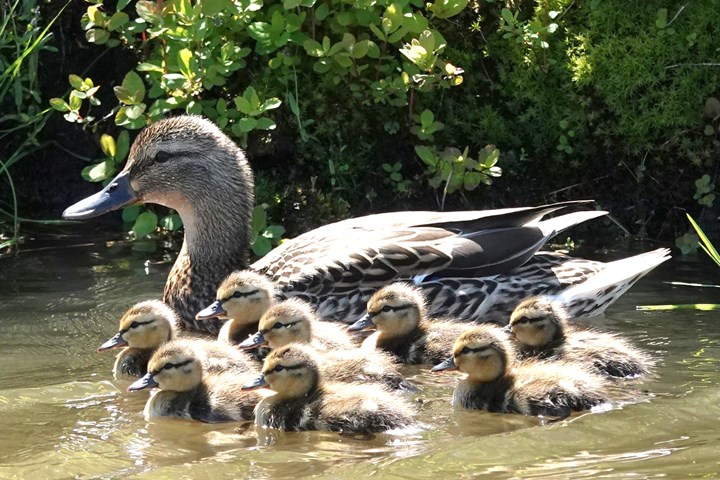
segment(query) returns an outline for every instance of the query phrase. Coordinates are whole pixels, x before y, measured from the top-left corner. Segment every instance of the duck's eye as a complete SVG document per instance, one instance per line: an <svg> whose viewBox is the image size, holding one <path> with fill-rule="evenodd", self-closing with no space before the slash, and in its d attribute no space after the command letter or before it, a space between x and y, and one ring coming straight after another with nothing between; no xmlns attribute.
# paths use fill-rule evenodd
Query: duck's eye
<svg viewBox="0 0 720 480"><path fill-rule="evenodd" d="M387 305L380 310L382 312L389 312L394 310L393 306Z"/></svg>
<svg viewBox="0 0 720 480"><path fill-rule="evenodd" d="M520 318L517 323L524 324L529 323L529 318L525 316L524 316Z"/></svg>
<svg viewBox="0 0 720 480"><path fill-rule="evenodd" d="M280 372L286 369L285 368L283 365L278 365L272 370L275 372Z"/></svg>
<svg viewBox="0 0 720 480"><path fill-rule="evenodd" d="M163 163L170 159L171 155L169 152L164 151L160 150L162 151L158 151L155 155L155 162L159 163Z"/></svg>
<svg viewBox="0 0 720 480"><path fill-rule="evenodd" d="M280 322L276 322L272 327L272 329L279 329L284 327L285 326L284 324Z"/></svg>
<svg viewBox="0 0 720 480"><path fill-rule="evenodd" d="M130 328L136 328L140 326L140 323L136 321L134 321L130 324Z"/></svg>
<svg viewBox="0 0 720 480"><path fill-rule="evenodd" d="M467 354L471 352L471 350L470 348L466 346L459 352L462 354Z"/></svg>

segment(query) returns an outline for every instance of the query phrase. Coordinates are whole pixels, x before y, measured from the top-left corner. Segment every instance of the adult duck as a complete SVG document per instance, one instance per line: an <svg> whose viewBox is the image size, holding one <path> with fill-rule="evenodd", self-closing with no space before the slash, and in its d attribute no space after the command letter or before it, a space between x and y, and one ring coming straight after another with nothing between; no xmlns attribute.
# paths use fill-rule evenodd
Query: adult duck
<svg viewBox="0 0 720 480"><path fill-rule="evenodd" d="M433 311L436 298L430 293L431 313L472 318L475 313L453 298L457 277L464 280L505 273L528 262L552 235L579 222L602 215L607 212L581 211L542 221L545 215L586 202L576 201L536 207L457 212L403 212L379 214L345 220L316 229L286 242L250 267L275 281L282 296L300 295L314 303L321 318L351 321L361 314L370 295L386 283L419 275L432 275L430 285L453 279L451 289L440 288L444 310L456 305L461 311ZM178 313L185 328L215 333L220 329L220 322L197 322L194 315L214 300L217 286L232 271L247 267L253 205L253 176L243 151L212 122L197 116L178 116L154 123L143 130L133 143L125 168L101 191L67 208L62 217L73 220L92 218L137 202L156 203L175 209L181 217L185 230L185 240L165 285L163 300ZM572 283L601 269L600 263L572 264L569 272L562 273L568 257L552 256L537 258L547 291L531 293L553 293L567 285L558 278L570 278ZM517 291L522 292L528 282L516 283ZM481 307L486 311L492 308L492 299ZM518 301L516 294L507 315ZM529 282L537 285L537 277Z"/></svg>

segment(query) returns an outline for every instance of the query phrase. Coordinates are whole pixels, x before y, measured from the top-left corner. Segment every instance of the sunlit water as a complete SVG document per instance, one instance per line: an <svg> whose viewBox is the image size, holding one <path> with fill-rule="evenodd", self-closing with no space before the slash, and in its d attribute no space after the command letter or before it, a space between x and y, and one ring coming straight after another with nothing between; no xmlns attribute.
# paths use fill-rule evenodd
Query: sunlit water
<svg viewBox="0 0 720 480"><path fill-rule="evenodd" d="M0 258L0 478L238 478L359 478L367 476L402 478L574 478L719 477L720 468L720 315L709 311L637 312L636 304L720 302L720 290L670 286L667 280L720 283L720 272L702 258L692 261L672 260L638 284L594 324L623 333L659 358L658 379L642 385L652 395L642 401L608 411L580 414L553 425L534 418L453 409L449 403L456 375L430 375L425 368L409 368L404 372L423 388L419 429L365 439L329 433L286 433L260 430L240 424L207 425L180 420L145 421L141 413L147 394L125 394L129 380L112 378L113 353L96 353L94 349L115 332L120 314L135 301L159 296L173 256L169 253L144 253L125 243L111 246L101 242L78 247L75 239L55 239L49 242L32 242L20 256Z"/></svg>

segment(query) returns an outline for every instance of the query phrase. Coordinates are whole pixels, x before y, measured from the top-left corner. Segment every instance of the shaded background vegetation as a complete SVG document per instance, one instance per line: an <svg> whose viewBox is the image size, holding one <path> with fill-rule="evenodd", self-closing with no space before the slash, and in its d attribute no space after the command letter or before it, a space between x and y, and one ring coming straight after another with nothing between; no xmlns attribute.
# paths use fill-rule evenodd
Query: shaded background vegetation
<svg viewBox="0 0 720 480"><path fill-rule="evenodd" d="M57 218L64 207L99 188L86 180L104 182L122 167L125 130L130 140L145 122L186 111L203 114L219 122L247 151L257 175L257 196L263 218L256 223L257 234L275 242L283 231L266 225L283 225L288 236L345 216L385 210L485 208L594 197L623 227L608 229L614 235L677 241L684 250L692 243L682 211L693 212L710 234L717 232L716 182L720 144L720 4L715 1L662 2L588 1L438 1L429 7L423 2L214 0L199 6L190 0L79 2L47 2L17 0L3 3L3 19L10 18L10 4L17 8L2 32L2 68L10 86L2 99L3 163L21 148L25 154L2 173L0 194L6 231L11 232L14 200L7 173L11 174L20 217ZM8 67L28 44L20 37L34 31L37 39L48 24L50 35L28 55L19 74L8 78ZM170 230L179 226L168 213L154 208L149 224L138 226L139 209L123 215L143 236L159 222ZM50 98L63 99L53 106L62 112L48 112ZM201 22L207 22L204 40L197 40Z"/></svg>

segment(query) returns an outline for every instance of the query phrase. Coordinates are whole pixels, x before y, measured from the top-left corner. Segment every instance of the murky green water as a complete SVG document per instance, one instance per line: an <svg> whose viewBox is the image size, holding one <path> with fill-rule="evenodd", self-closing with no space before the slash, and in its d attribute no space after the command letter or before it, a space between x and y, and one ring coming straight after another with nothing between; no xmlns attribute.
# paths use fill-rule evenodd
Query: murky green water
<svg viewBox="0 0 720 480"><path fill-rule="evenodd" d="M654 395L649 400L611 411L578 415L558 424L542 425L536 418L454 410L448 405L454 382L452 375L434 376L417 367L405 372L423 387L422 428L396 435L382 435L366 440L326 433L286 433L259 431L234 424L210 425L174 420L146 422L141 413L147 395L124 393L129 381L111 378L112 353L95 353L95 348L116 331L117 318L135 301L159 296L173 256L168 253L142 253L125 244L109 247L103 242L82 246L80 237L30 243L20 256L0 259L0 478L201 478L301 478L305 477L356 478L370 475L393 478L461 478L479 475L490 478L575 478L720 477L720 314L709 312L636 312L636 304L720 302L720 290L669 286L664 281L675 280L720 283L720 273L702 258L695 262L671 261L636 286L594 324L623 332L660 358L659 379L644 385Z"/></svg>

